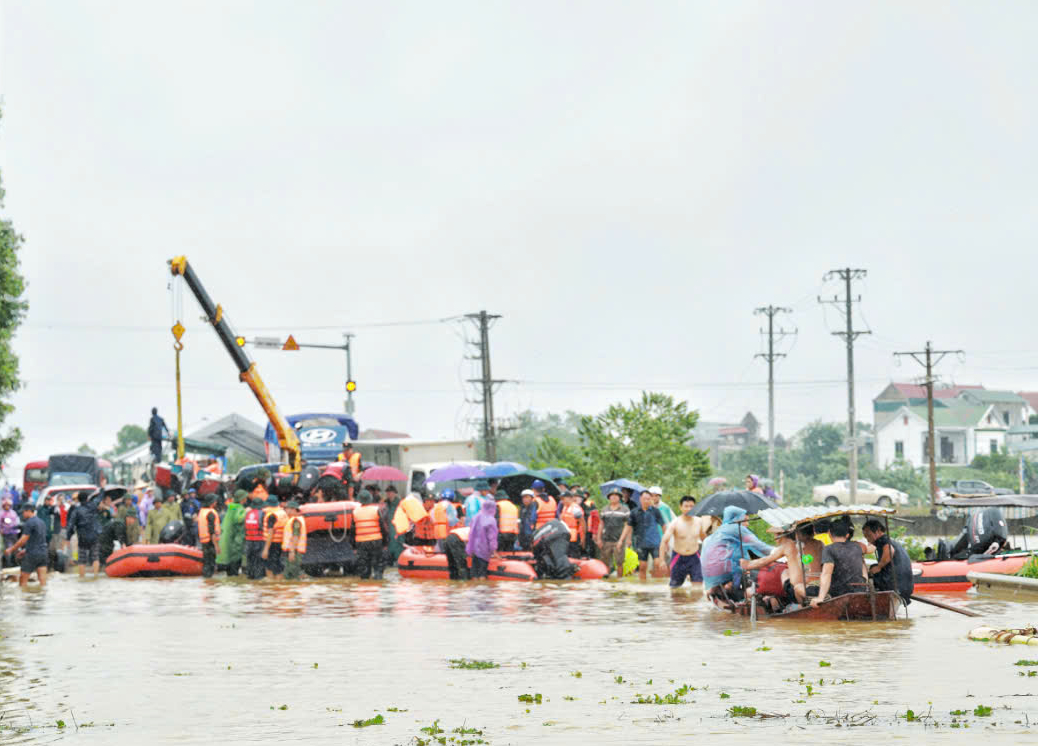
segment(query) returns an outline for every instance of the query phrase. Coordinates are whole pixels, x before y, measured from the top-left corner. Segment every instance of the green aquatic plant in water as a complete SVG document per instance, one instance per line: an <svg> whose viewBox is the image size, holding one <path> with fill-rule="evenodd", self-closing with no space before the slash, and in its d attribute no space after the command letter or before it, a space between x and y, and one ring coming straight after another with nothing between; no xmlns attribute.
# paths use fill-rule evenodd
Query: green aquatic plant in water
<svg viewBox="0 0 1038 746"><path fill-rule="evenodd" d="M472 660L463 658L461 659L449 659L449 667L453 669L483 670L499 668L501 664L497 664L491 661Z"/></svg>
<svg viewBox="0 0 1038 746"><path fill-rule="evenodd" d="M1016 574L1017 576L1029 578L1038 578L1038 555L1031 557L1020 569Z"/></svg>
<svg viewBox="0 0 1038 746"><path fill-rule="evenodd" d="M542 694L538 693L532 694L528 693L526 694L518 695L518 701L528 703L542 704Z"/></svg>
<svg viewBox="0 0 1038 746"><path fill-rule="evenodd" d="M973 714L978 717L984 717L992 715L992 708L987 706L979 705L974 709Z"/></svg>
<svg viewBox="0 0 1038 746"><path fill-rule="evenodd" d="M356 720L351 723L352 727L359 728L367 727L377 725L381 725L385 723L384 717L380 714L365 720Z"/></svg>
<svg viewBox="0 0 1038 746"><path fill-rule="evenodd" d="M728 713L733 717L755 717L757 714L757 710L755 707L741 706L733 706L729 708Z"/></svg>
<svg viewBox="0 0 1038 746"><path fill-rule="evenodd" d="M683 696L696 689L686 684L671 693L661 696L657 694L645 695L637 695L636 699L632 701L632 704L671 705L680 704L687 704L687 700L683 699Z"/></svg>
<svg viewBox="0 0 1038 746"><path fill-rule="evenodd" d="M1022 659L1017 661L1016 661L1014 665L1019 666L1038 666L1038 660L1032 660Z"/></svg>

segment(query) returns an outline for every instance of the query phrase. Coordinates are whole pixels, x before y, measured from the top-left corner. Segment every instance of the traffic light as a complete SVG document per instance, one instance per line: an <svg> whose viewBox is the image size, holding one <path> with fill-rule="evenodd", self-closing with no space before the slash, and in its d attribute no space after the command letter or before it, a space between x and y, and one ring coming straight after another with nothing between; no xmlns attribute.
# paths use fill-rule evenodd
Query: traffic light
<svg viewBox="0 0 1038 746"><path fill-rule="evenodd" d="M357 390L357 386L354 380L348 380L345 387L347 392L352 393Z"/></svg>
<svg viewBox="0 0 1038 746"><path fill-rule="evenodd" d="M235 343L240 347L244 347L246 343L246 341L245 337L241 336L237 336L235 339Z"/></svg>

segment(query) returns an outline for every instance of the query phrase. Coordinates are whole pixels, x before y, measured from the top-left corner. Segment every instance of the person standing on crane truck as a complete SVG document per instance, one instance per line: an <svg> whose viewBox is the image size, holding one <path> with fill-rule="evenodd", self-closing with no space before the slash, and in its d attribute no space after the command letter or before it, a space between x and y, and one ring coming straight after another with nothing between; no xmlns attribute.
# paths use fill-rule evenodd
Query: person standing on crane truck
<svg viewBox="0 0 1038 746"><path fill-rule="evenodd" d="M342 445L343 449L336 459L340 462L344 462L348 470L344 467L342 474L343 481L347 483L350 501L353 499L353 493L359 481L361 470L361 457L359 452L354 450L350 441L343 441Z"/></svg>
<svg viewBox="0 0 1038 746"><path fill-rule="evenodd" d="M154 463L159 463L162 458L162 441L164 436L167 438L171 437L170 432L163 418L158 415L157 408L152 407L147 434L150 441L150 448Z"/></svg>

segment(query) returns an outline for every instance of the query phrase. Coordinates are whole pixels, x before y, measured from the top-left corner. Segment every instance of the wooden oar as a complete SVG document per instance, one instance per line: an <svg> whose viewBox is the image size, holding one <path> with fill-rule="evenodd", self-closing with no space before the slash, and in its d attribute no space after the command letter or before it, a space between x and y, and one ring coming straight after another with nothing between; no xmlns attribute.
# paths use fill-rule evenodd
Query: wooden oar
<svg viewBox="0 0 1038 746"><path fill-rule="evenodd" d="M947 610L971 617L979 617L983 615L969 610L954 606L916 595L911 595L910 599L917 601Z"/></svg>

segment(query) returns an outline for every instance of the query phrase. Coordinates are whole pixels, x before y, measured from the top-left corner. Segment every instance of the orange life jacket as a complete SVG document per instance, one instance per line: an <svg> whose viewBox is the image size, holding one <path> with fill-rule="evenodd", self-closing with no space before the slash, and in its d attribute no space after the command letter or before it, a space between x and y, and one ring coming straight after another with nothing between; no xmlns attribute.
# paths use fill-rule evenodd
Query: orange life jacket
<svg viewBox="0 0 1038 746"><path fill-rule="evenodd" d="M286 512L280 507L267 507L263 509L263 516L264 538L271 537L273 545L282 543L284 532L284 526L288 518ZM268 531L267 525L270 514L276 516L276 522L272 529Z"/></svg>
<svg viewBox="0 0 1038 746"><path fill-rule="evenodd" d="M305 554L307 547L307 529L305 520L302 514L288 518L285 524L283 537L281 545L284 551L290 551L293 549L299 554ZM298 537L293 535L293 525L300 525L300 533Z"/></svg>
<svg viewBox="0 0 1038 746"><path fill-rule="evenodd" d="M219 475L222 474L222 467L219 461L215 461L206 467L205 467L204 471L208 472L215 475Z"/></svg>
<svg viewBox="0 0 1038 746"><path fill-rule="evenodd" d="M377 505L369 504L355 508L353 515L355 530L355 540L357 544L365 542L382 540L379 511Z"/></svg>
<svg viewBox="0 0 1038 746"><path fill-rule="evenodd" d="M537 504L537 516L535 529L539 529L544 525L555 519L556 507L557 507L555 499L550 495L545 494L545 499L534 497Z"/></svg>
<svg viewBox="0 0 1038 746"><path fill-rule="evenodd" d="M449 530L447 504L447 500L442 500L437 502L432 511L433 534L433 538L440 540L446 538Z"/></svg>
<svg viewBox="0 0 1038 746"><path fill-rule="evenodd" d="M269 494L264 486L261 484L255 487L249 495L250 501L258 498L265 501L269 498Z"/></svg>
<svg viewBox="0 0 1038 746"><path fill-rule="evenodd" d="M561 512L560 517L569 529L570 537L570 542L577 542L578 538L578 532L579 524L572 506L565 506Z"/></svg>
<svg viewBox="0 0 1038 746"><path fill-rule="evenodd" d="M359 452L355 451L347 458L344 453L340 453L337 460L343 462L348 462L353 479L355 480L359 477L361 470L361 457Z"/></svg>
<svg viewBox="0 0 1038 746"><path fill-rule="evenodd" d="M214 525L214 535L220 534L220 519L218 514L213 508L205 507L200 510L197 517L197 522L198 534L200 543L208 543L213 539L210 535L208 524L208 517L211 513L215 518Z"/></svg>
<svg viewBox="0 0 1038 746"><path fill-rule="evenodd" d="M246 513L244 523L246 541L264 541L263 516L263 511L259 508L251 508Z"/></svg>
<svg viewBox="0 0 1038 746"><path fill-rule="evenodd" d="M499 521L499 532L505 534L514 534L518 533L519 514L517 506L510 500L505 499L498 501Z"/></svg>

